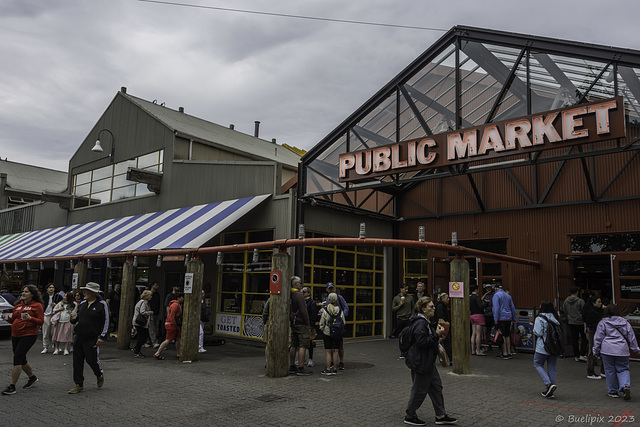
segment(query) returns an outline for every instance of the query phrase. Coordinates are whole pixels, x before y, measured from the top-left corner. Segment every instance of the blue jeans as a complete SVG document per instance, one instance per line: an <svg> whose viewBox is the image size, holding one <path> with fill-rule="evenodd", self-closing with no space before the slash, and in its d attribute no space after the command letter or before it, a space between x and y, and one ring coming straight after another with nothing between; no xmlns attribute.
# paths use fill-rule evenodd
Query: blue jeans
<svg viewBox="0 0 640 427"><path fill-rule="evenodd" d="M557 362L558 356L548 355L543 354L535 351L534 358L534 366L542 379L545 386L552 384L556 385L557 375ZM547 370L545 370L544 365L545 361L547 364Z"/></svg>
<svg viewBox="0 0 640 427"><path fill-rule="evenodd" d="M605 368L606 376L606 381L608 393L617 393L625 387L630 387L629 356L616 356L601 354L602 360Z"/></svg>

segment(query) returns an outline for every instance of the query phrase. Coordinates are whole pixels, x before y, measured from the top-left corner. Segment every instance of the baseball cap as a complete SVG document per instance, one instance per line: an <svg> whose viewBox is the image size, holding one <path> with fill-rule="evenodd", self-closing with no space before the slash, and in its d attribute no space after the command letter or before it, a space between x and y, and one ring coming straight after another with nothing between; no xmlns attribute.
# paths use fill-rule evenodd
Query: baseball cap
<svg viewBox="0 0 640 427"><path fill-rule="evenodd" d="M333 288L335 287L333 283L332 282L329 282L326 284L326 288Z"/></svg>

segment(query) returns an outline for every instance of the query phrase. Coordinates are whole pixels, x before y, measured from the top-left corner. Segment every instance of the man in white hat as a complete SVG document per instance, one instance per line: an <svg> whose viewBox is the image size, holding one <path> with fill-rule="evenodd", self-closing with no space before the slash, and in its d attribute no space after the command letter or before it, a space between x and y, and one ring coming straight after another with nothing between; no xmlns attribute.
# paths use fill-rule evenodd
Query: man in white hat
<svg viewBox="0 0 640 427"><path fill-rule="evenodd" d="M101 291L98 283L90 282L80 289L84 291L85 300L81 302L77 310L77 316L72 316L71 323L75 324L75 331L76 337L73 346L73 374L75 386L67 392L74 394L83 391L84 378L83 373L85 360L97 377L97 386L101 388L104 382L104 377L99 358L99 346L106 340L109 324L109 310L107 304L100 295Z"/></svg>

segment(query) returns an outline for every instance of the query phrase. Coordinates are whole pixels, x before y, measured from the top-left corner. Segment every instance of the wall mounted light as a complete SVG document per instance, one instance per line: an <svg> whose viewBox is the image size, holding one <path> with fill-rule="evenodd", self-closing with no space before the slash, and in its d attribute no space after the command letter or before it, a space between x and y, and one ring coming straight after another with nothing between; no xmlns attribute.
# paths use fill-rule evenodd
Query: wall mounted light
<svg viewBox="0 0 640 427"><path fill-rule="evenodd" d="M54 260L54 270L58 270L59 267L57 259L55 262Z"/></svg>
<svg viewBox="0 0 640 427"><path fill-rule="evenodd" d="M361 224L360 222L359 238L361 239L365 239L366 237L366 225L363 221Z"/></svg>
<svg viewBox="0 0 640 427"><path fill-rule="evenodd" d="M259 251L256 247L253 251L252 263L257 263L259 258Z"/></svg>
<svg viewBox="0 0 640 427"><path fill-rule="evenodd" d="M221 265L223 262L223 254L222 252L218 252L217 254L216 263L217 265Z"/></svg>
<svg viewBox="0 0 640 427"><path fill-rule="evenodd" d="M133 259L133 266L136 267L138 266L138 256L134 256Z"/></svg>
<svg viewBox="0 0 640 427"><path fill-rule="evenodd" d="M74 261L72 260L68 261L70 262L70 268L73 269L74 267Z"/></svg>
<svg viewBox="0 0 640 427"><path fill-rule="evenodd" d="M41 271L44 270L44 264L41 260L40 265L40 269Z"/></svg>
<svg viewBox="0 0 640 427"><path fill-rule="evenodd" d="M91 151L101 153L104 151L102 147L100 139L100 135L102 132L106 132L110 134L111 138L111 150L109 155L110 161L112 164L114 162L115 150L115 138L113 134L110 130L106 129L103 129L98 132L98 138L94 146L91 150Z"/></svg>
<svg viewBox="0 0 640 427"><path fill-rule="evenodd" d="M27 261L26 266L27 271L31 271L31 267L29 261L28 263Z"/></svg>
<svg viewBox="0 0 640 427"><path fill-rule="evenodd" d="M107 268L111 268L112 264L110 257L109 259L108 257L106 261L107 265Z"/></svg>
<svg viewBox="0 0 640 427"><path fill-rule="evenodd" d="M298 239L305 239L305 228L304 224L299 224L298 233Z"/></svg>
<svg viewBox="0 0 640 427"><path fill-rule="evenodd" d="M184 262L185 267L187 266L191 259L191 255L190 254L186 254L185 257L185 264Z"/></svg>
<svg viewBox="0 0 640 427"><path fill-rule="evenodd" d="M457 232L452 232L451 244L454 246L458 246L458 243Z"/></svg>
<svg viewBox="0 0 640 427"><path fill-rule="evenodd" d="M17 272L18 268L18 263L14 263L14 270L16 270Z"/></svg>
<svg viewBox="0 0 640 427"><path fill-rule="evenodd" d="M156 263L156 267L161 267L162 261L162 257L163 256L159 255L157 257Z"/></svg>
<svg viewBox="0 0 640 427"><path fill-rule="evenodd" d="M91 259L87 259L87 267L88 269L92 269L92 261Z"/></svg>
<svg viewBox="0 0 640 427"><path fill-rule="evenodd" d="M6 274L7 272L7 265L5 264L3 264L3 270Z"/></svg>
<svg viewBox="0 0 640 427"><path fill-rule="evenodd" d="M421 242L425 242L426 240L426 234L425 227L423 226L419 226L418 229L418 240Z"/></svg>

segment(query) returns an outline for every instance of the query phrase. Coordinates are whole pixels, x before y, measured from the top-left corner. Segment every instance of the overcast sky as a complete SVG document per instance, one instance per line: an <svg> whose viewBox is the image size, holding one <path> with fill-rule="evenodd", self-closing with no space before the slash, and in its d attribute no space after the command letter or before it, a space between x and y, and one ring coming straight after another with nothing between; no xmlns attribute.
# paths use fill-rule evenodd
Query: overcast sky
<svg viewBox="0 0 640 427"><path fill-rule="evenodd" d="M432 28L442 31L353 24L207 9L132 0L1 0L0 9L0 158L66 171L69 160L122 85L129 94L177 109L182 105L189 114L223 125L235 124L235 129L253 135L254 121L261 120L260 137L310 149L454 25L466 25L640 50L637 23L640 10L640 1L542 0L531 2L508 0L268 0L183 0L178 3L270 13Z"/></svg>

